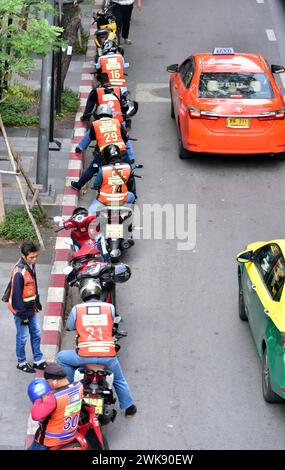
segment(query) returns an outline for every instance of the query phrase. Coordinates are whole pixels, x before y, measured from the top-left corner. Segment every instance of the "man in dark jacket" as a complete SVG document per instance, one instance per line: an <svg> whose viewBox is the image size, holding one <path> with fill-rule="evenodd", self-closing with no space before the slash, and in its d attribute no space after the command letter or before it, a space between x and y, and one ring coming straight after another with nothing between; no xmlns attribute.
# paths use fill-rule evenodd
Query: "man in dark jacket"
<svg viewBox="0 0 285 470"><path fill-rule="evenodd" d="M8 307L13 314L16 328L16 353L18 360L17 368L23 372L32 373L37 369L44 370L47 365L43 358L43 355L40 348L41 336L39 321L36 313L42 309L39 298L35 266L39 252L38 246L31 242L24 242L21 248L21 257L14 267L11 278L11 289L9 298ZM31 345L33 354L34 362L32 367L27 361L26 358L25 348L28 336L30 332Z"/></svg>

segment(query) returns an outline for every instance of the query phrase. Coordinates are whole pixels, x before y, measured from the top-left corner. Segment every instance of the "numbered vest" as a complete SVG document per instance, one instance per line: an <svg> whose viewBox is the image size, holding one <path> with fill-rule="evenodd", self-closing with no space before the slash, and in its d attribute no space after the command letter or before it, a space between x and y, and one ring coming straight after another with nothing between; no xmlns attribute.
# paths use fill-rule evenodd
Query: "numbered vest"
<svg viewBox="0 0 285 470"><path fill-rule="evenodd" d="M16 264L13 270L12 275L12 280L10 296L8 304L8 308L15 314L16 314L16 312L12 305L13 285L14 279L16 272L20 272L22 274L24 281L24 285L22 294L23 302L27 304L32 302L35 301L36 297L36 283L34 278L26 268L24 266L23 268Z"/></svg>
<svg viewBox="0 0 285 470"><path fill-rule="evenodd" d="M35 436L35 440L40 443L49 447L56 446L68 443L72 441L76 435L82 403L83 387L81 383L73 383L54 392L54 396L56 400L57 404L56 408L47 419L42 422Z"/></svg>
<svg viewBox="0 0 285 470"><path fill-rule="evenodd" d="M131 170L129 164L114 164L116 165L102 166L102 182L99 194L97 199L101 202L106 205L119 204L123 204L127 201L128 195L128 190L127 183L129 179Z"/></svg>
<svg viewBox="0 0 285 470"><path fill-rule="evenodd" d="M118 119L104 118L93 122L93 126L95 133L97 144L99 149L101 153L108 145L116 145L120 148L121 152L126 152L126 146L121 134L121 125Z"/></svg>
<svg viewBox="0 0 285 470"><path fill-rule="evenodd" d="M107 73L111 85L113 86L126 87L126 82L124 78L124 60L121 54L111 54L109 55L100 57L100 61L101 69L102 73Z"/></svg>
<svg viewBox="0 0 285 470"><path fill-rule="evenodd" d="M124 121L123 115L122 115L120 99L121 99L121 92L120 87L113 87L114 93L105 93L105 89L103 88L97 88L98 106L102 104L106 104L110 106L112 110L113 118L115 118L122 122Z"/></svg>
<svg viewBox="0 0 285 470"><path fill-rule="evenodd" d="M76 321L77 343L77 352L80 357L112 357L116 355L115 345L113 335L113 323L111 305L103 303L94 303L90 304L83 304L76 306Z"/></svg>

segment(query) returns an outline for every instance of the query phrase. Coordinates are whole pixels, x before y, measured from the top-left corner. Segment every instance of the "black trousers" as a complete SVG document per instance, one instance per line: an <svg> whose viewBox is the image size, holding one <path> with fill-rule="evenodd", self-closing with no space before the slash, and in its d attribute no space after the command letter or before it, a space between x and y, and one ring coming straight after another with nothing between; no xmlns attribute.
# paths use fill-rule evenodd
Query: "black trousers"
<svg viewBox="0 0 285 470"><path fill-rule="evenodd" d="M131 5L122 5L114 3L113 4L112 10L116 18L117 25L118 29L118 37L122 36L123 39L127 39L129 35L130 23L131 18L133 9L133 4Z"/></svg>

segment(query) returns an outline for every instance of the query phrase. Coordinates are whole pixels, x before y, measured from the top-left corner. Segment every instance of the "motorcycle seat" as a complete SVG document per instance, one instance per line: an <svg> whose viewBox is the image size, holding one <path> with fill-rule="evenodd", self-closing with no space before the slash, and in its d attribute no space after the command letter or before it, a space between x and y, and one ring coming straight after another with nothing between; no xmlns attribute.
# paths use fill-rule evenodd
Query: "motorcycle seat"
<svg viewBox="0 0 285 470"><path fill-rule="evenodd" d="M91 370L95 371L100 370L106 370L105 366L100 364L86 364L85 367L87 370Z"/></svg>

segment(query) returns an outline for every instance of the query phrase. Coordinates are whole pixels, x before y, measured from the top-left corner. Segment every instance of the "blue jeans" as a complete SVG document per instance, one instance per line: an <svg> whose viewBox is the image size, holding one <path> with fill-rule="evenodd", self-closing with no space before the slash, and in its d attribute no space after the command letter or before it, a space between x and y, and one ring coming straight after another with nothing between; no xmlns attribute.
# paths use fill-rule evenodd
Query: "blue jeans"
<svg viewBox="0 0 285 470"><path fill-rule="evenodd" d="M99 364L103 365L114 374L114 386L120 405L120 409L125 409L133 404L133 399L129 387L123 374L121 368L119 361L116 357L90 357L90 358L78 356L75 350L64 350L59 352L57 356L58 363L63 367L67 375L68 381L73 382L74 378L74 374L76 369L86 364Z"/></svg>
<svg viewBox="0 0 285 470"><path fill-rule="evenodd" d="M45 445L37 443L34 439L33 441L29 448L25 449L29 451L30 450L47 450L50 448L46 446Z"/></svg>
<svg viewBox="0 0 285 470"><path fill-rule="evenodd" d="M41 334L40 327L37 315L35 313L29 320L28 325L21 325L22 319L14 314L14 318L16 329L16 353L19 365L22 365L27 362L26 357L25 348L28 336L28 333L30 333L30 339L34 362L40 362L43 358L43 354L40 349L41 338Z"/></svg>
<svg viewBox="0 0 285 470"><path fill-rule="evenodd" d="M108 206L104 204L96 199L94 199L88 209L89 214L96 214L96 212L100 212L100 206L105 205L103 206ZM128 194L128 198L125 204L133 204L135 201L135 195L131 192L129 190Z"/></svg>

